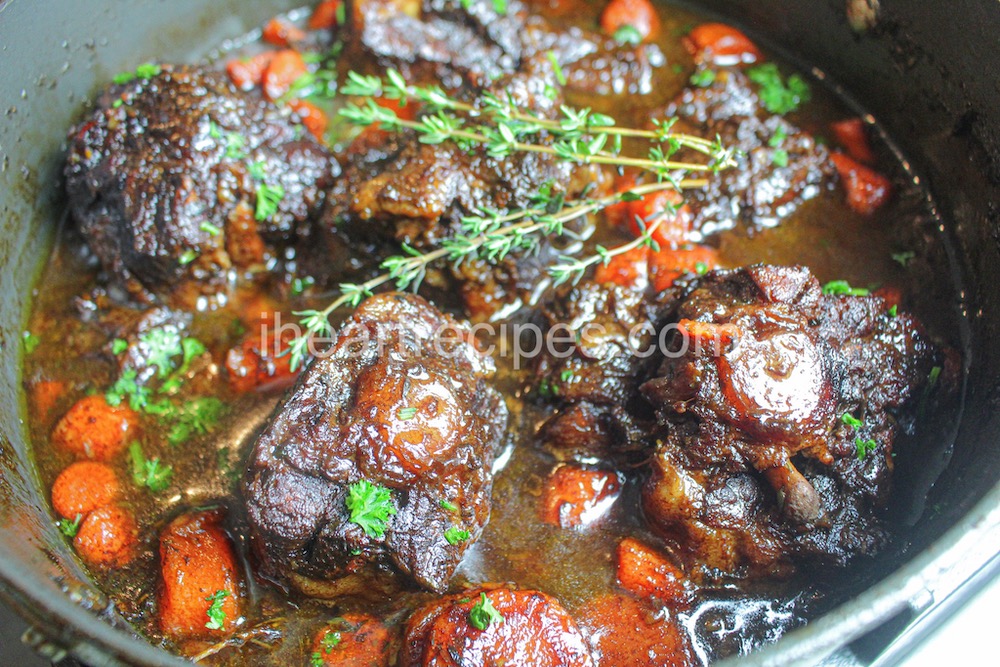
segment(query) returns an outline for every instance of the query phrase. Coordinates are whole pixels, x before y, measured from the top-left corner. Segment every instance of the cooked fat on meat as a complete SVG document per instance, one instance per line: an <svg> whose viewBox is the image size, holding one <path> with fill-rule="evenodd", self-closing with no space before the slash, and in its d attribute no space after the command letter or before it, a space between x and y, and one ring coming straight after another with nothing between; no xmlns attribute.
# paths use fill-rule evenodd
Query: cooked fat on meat
<svg viewBox="0 0 1000 667"><path fill-rule="evenodd" d="M267 425L254 448L243 483L253 549L265 574L317 591L316 581L336 580L363 569L393 567L429 590L445 590L467 547L476 541L489 518L493 462L507 425L507 409L501 395L486 382L494 371L493 361L476 350L468 329L416 296L391 293L366 299L341 329L330 355L315 360ZM366 520L372 513L354 510L352 494L368 497L370 507L392 505L380 525Z"/></svg>

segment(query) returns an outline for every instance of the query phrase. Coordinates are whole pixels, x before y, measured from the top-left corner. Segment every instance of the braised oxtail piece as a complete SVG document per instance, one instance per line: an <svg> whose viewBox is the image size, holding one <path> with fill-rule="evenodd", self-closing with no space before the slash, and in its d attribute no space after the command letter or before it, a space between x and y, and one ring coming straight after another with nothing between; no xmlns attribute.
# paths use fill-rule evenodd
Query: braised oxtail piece
<svg viewBox="0 0 1000 667"><path fill-rule="evenodd" d="M430 590L445 590L467 547L477 540L489 517L493 462L507 424L507 408L500 394L486 382L494 371L493 360L477 351L466 326L439 312L420 297L395 293L366 299L343 326L329 355L315 360L277 411L255 445L242 485L250 523L252 547L265 573L320 596L346 591L359 580L342 578L356 573L368 576L392 567Z"/></svg>
<svg viewBox="0 0 1000 667"><path fill-rule="evenodd" d="M826 294L806 268L759 265L744 269L714 272L692 281L677 309L677 325L659 372L640 389L658 412L657 444L643 498L645 513L655 528L695 554L697 560L710 567L731 572L745 566L769 567L807 558L842 563L859 554L874 554L887 538L878 515L887 500L899 421L912 412L942 356L915 320L877 296Z"/></svg>

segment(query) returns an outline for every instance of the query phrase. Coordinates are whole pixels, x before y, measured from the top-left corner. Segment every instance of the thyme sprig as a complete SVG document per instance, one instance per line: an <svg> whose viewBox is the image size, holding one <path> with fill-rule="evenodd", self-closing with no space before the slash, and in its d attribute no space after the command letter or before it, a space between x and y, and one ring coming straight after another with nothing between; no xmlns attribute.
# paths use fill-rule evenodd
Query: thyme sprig
<svg viewBox="0 0 1000 667"><path fill-rule="evenodd" d="M456 263L472 256L493 262L503 260L511 251L533 247L539 235L562 236L568 223L618 202L631 200L657 191L682 187L701 187L706 181L691 179L677 182L656 182L637 186L628 191L593 199L562 202L550 196L538 197L545 205L510 212L482 211L480 215L461 218L462 233L443 241L441 247L426 253L403 245L404 254L387 257L380 266L385 272L361 284L347 283L339 285L340 296L321 310L294 311L306 333L290 341L291 366L294 370L304 361L312 337L332 335L330 316L342 307L355 308L378 288L392 282L397 290L418 289L428 267L436 261L446 259ZM588 267L600 262L607 263L614 257L640 246L654 244L651 235L662 221L661 217L644 227L640 236L626 244L610 249L598 246L597 255L581 260L565 257L548 270L555 284L579 279ZM554 213L548 212L553 200L561 207Z"/></svg>
<svg viewBox="0 0 1000 667"><path fill-rule="evenodd" d="M714 141L673 131L674 120L656 121L652 129L620 128L613 118L590 110L561 106L559 118L545 118L519 106L510 94L504 99L486 92L473 103L457 100L438 86L411 86L396 69L388 69L384 78L350 71L339 93L362 99L345 104L337 113L356 126L378 125L387 131L413 131L422 144L453 143L466 152L482 145L490 156L502 158L517 152L545 153L567 162L637 168L652 173L657 179L624 192L601 197L570 200L551 193L551 184L545 185L528 208L508 211L484 210L461 219L459 232L432 251L423 252L404 244L401 254L386 258L379 267L385 272L362 283L344 283L339 286L340 295L322 310L295 311L305 332L289 343L292 369L301 365L314 338L332 335L331 314L344 307L356 307L379 288L392 283L397 290L418 290L429 266L442 259L458 264L470 257L497 263L513 251L535 249L541 236L564 236L567 224L616 203L633 200L660 190L705 187L707 179L686 177L689 173L708 175L736 166L736 153L717 136ZM562 257L547 270L555 284L579 280L588 268L644 245L656 247L651 235L663 217L647 226L639 219L640 237L613 249L597 246L595 255L584 259ZM400 105L421 104L421 115L415 120L400 117L395 110L378 104L377 97L397 101ZM623 139L647 141L645 156L623 155ZM705 161L680 160L673 157L684 148L707 157Z"/></svg>

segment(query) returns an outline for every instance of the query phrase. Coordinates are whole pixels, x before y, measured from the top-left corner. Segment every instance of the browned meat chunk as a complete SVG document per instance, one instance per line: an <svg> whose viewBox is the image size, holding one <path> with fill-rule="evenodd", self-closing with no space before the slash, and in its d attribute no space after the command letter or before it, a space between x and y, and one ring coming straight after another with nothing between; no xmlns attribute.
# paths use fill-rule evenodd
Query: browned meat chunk
<svg viewBox="0 0 1000 667"><path fill-rule="evenodd" d="M464 665L481 665L485 667L591 667L593 662L582 636L573 620L554 599L541 592L502 589L470 591L442 598L416 611L407 623L401 667L458 667ZM476 608L493 608L498 616L486 623L478 619Z"/></svg>
<svg viewBox="0 0 1000 667"><path fill-rule="evenodd" d="M338 167L328 152L294 121L287 110L266 102L258 93L238 93L223 73L196 68L163 66L161 73L111 87L100 99L96 110L71 132L69 155L65 169L70 210L114 286L145 302L163 300L178 306L194 306L200 297L217 298L227 292L234 271L261 267L280 256L279 249L308 234L310 221L318 212Z"/></svg>
<svg viewBox="0 0 1000 667"><path fill-rule="evenodd" d="M541 439L559 456L606 455L640 446L646 432L636 418L644 413L650 417L637 387L653 370L657 362L654 357L641 353L650 345L655 323L665 315L669 306L666 295L655 296L609 283L584 282L571 289L565 297L553 300L544 311L545 327L553 341L568 335L574 341L541 356L536 367L538 393L541 397L554 401L560 410L542 426Z"/></svg>
<svg viewBox="0 0 1000 667"><path fill-rule="evenodd" d="M677 309L678 325L657 375L640 388L658 414L657 446L644 496L645 513L654 526L709 567L732 571L742 565L766 566L807 557L841 563L858 554L871 554L883 544L885 535L877 515L886 500L893 465L892 454L898 420L921 390L941 355L910 316L893 311L880 296L823 295L815 278L804 268L759 265L745 269L714 272L693 281Z"/></svg>
<svg viewBox="0 0 1000 667"><path fill-rule="evenodd" d="M747 76L737 69L720 69L716 73L714 82L705 87L694 86L685 89L663 112L663 116L680 118L676 130L707 137L719 136L727 147L741 150L736 168L724 170L704 188L685 193L694 214L694 228L708 235L744 224L753 227L773 227L797 209L801 203L834 186L834 169L827 149L807 133L765 109Z"/></svg>
<svg viewBox="0 0 1000 667"><path fill-rule="evenodd" d="M372 565L376 568L392 565L427 589L444 590L467 547L478 538L489 517L493 459L506 427L507 411L503 398L485 382L493 372L493 361L474 349L468 329L414 295L388 294L367 299L341 329L330 354L313 362L283 405L278 408L256 444L243 483L253 548L265 573L301 585L304 580L334 580ZM368 520L380 506L390 510L373 523Z"/></svg>
<svg viewBox="0 0 1000 667"><path fill-rule="evenodd" d="M348 46L364 58L374 56L380 65L399 69L408 78L433 79L454 90L468 84L482 87L505 75L524 70L531 59L544 59L550 51L564 70L567 88L599 95L618 94L646 94L652 91L654 69L666 61L659 47L649 44L625 48L611 39L573 27L558 32L540 16L530 14L522 2L510 0L501 14L491 3L473 3L467 8L458 0L356 0L346 30Z"/></svg>

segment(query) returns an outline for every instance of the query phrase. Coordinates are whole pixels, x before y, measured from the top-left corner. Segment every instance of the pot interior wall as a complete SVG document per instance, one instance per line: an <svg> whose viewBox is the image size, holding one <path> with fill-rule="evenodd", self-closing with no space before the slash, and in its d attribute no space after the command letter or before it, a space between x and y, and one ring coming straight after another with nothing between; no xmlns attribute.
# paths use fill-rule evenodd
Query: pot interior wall
<svg viewBox="0 0 1000 667"><path fill-rule="evenodd" d="M128 655L130 663L181 664L132 639L126 630L113 630L115 618L103 595L92 589L66 543L53 527L44 492L38 490L25 437L20 369L20 336L31 290L61 212L59 177L63 134L93 92L114 74L145 60L186 61L198 56L203 46L245 33L274 13L297 4L284 1L121 0L80 4L65 0L11 0L0 4L0 277L0 536L0 583L27 615L48 628L59 642L97 665ZM1000 146L1000 81L989 74L1000 70L1000 52L995 49L995 35L1000 33L1000 10L991 0L899 0L882 2L883 20L875 30L859 36L847 26L843 0L812 2L752 0L712 0L703 4L805 62L816 64L883 122L919 175L928 181L964 269L965 297L972 347L969 390L959 438L951 463L932 492L932 502L946 502L946 510L913 530L914 553L940 537L988 493L1000 476L1000 449L994 445L1000 429L1000 353L993 343L1000 335L1000 244ZM897 575L882 584L899 591L906 583ZM832 650L834 640L824 640L814 651ZM98 651L80 639L88 636L104 647ZM849 621L832 613L828 625ZM857 634L857 628L839 635L842 641ZM794 634L781 643L796 643Z"/></svg>

